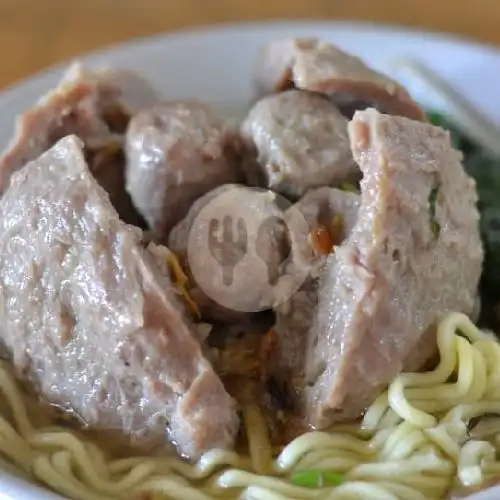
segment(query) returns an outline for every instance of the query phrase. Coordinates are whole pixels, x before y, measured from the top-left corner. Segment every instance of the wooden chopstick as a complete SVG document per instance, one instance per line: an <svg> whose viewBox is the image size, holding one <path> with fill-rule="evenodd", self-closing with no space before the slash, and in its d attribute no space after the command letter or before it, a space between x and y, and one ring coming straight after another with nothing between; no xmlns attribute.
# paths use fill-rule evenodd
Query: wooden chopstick
<svg viewBox="0 0 500 500"><path fill-rule="evenodd" d="M426 85L447 104L448 110L446 113L459 130L495 155L500 157L500 130L497 125L493 123L478 111L472 103L438 75L421 62L411 58L401 58L393 62L394 67L405 69L421 80Z"/></svg>

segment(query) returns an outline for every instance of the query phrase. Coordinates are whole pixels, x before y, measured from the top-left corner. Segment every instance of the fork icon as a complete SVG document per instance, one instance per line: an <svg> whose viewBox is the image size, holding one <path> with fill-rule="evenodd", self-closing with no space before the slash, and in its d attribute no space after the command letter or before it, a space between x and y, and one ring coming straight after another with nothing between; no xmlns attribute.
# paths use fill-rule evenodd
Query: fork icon
<svg viewBox="0 0 500 500"><path fill-rule="evenodd" d="M237 234L237 239L234 239L233 228L233 218L227 214L222 221L222 234L220 230L221 226L221 221L215 218L210 220L208 236L208 246L211 254L215 260L219 263L222 268L222 280L225 286L229 286L233 283L235 266L242 260L246 253L248 241L247 228L245 222L242 218L238 218L236 226Z"/></svg>

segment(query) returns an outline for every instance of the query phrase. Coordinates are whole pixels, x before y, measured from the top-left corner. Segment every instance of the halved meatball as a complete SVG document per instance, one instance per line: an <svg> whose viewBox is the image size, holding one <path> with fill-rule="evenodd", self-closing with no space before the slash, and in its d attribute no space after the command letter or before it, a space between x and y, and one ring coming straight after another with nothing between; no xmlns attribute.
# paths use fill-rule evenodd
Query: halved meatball
<svg viewBox="0 0 500 500"><path fill-rule="evenodd" d="M311 38L291 38L270 43L264 47L256 64L255 79L255 87L257 99L272 93L294 88L321 93L327 96L345 112L346 116L351 117L354 110L372 106L384 112L420 120L425 119L425 113L412 99L404 87L390 78L370 68L359 58L349 54L326 42Z"/></svg>
<svg viewBox="0 0 500 500"><path fill-rule="evenodd" d="M45 401L79 418L88 428L114 440L118 438L144 451L154 448L165 449L170 439L183 455L195 459L210 449L232 447L239 426L235 404L203 353L198 329L187 319L173 283L157 264L157 253L144 248L141 230L122 222L110 203L108 195L98 184L85 164L81 141L70 135L15 174L0 203L0 301L6 305L1 311L0 339L11 358L18 377L34 386Z"/></svg>
<svg viewBox="0 0 500 500"><path fill-rule="evenodd" d="M445 314L455 311L471 314L474 308L477 288L482 268L483 252L480 236L475 183L465 172L461 163L461 154L452 147L448 133L440 128L406 118L383 115L371 109L356 112L349 131L354 156L364 174L361 184L361 202L357 223L348 237L329 257L319 291L319 303L313 326L309 332L306 362L305 410L309 422L316 427L326 427L335 421L359 417L380 392L403 368L423 364L434 351L433 330ZM422 349L422 338L430 339L428 351Z"/></svg>
<svg viewBox="0 0 500 500"><path fill-rule="evenodd" d="M14 134L7 148L0 157L0 191L4 191L9 184L11 175L54 145L58 140L73 133L84 141L85 153L91 172L101 185L108 193L114 206L123 220L128 223L143 226L144 222L135 209L125 189L125 162L123 150L123 136L131 115L138 111L143 106L151 106L159 100L159 96L153 88L139 76L127 70L106 68L94 68L85 66L80 63L74 63L66 72L56 88L41 97L37 103L18 117Z"/></svg>
<svg viewBox="0 0 500 500"><path fill-rule="evenodd" d="M273 355L270 359L269 373L291 399L295 402L303 386L305 355L307 345L308 331L314 319L318 302L318 279L322 274L327 258L345 239L349 235L356 223L361 197L356 193L343 191L338 189L324 187L309 191L291 208L285 212L285 221L296 216L297 211L302 215L308 226L308 233L290 231L291 249L291 258L295 266L301 267L308 276L298 291L292 295L290 299L276 308L275 336L276 340Z"/></svg>

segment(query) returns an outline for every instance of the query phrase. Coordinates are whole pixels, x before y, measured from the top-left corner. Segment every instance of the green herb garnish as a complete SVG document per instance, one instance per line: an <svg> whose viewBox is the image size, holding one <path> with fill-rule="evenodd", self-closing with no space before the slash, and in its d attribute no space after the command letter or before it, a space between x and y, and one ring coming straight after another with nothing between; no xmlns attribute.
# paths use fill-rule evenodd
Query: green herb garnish
<svg viewBox="0 0 500 500"><path fill-rule="evenodd" d="M344 482L344 478L340 475L336 473L317 469L312 469L308 470L305 470L294 473L290 478L292 483L298 486L309 488L318 488L338 486Z"/></svg>
<svg viewBox="0 0 500 500"><path fill-rule="evenodd" d="M439 236L440 229L440 225L436 218L436 204L439 187L438 185L431 189L428 199L429 206L430 216L431 229L436 238Z"/></svg>
<svg viewBox="0 0 500 500"><path fill-rule="evenodd" d="M355 185L350 183L345 182L340 185L340 189L344 191L352 192L357 193L359 192L359 190Z"/></svg>

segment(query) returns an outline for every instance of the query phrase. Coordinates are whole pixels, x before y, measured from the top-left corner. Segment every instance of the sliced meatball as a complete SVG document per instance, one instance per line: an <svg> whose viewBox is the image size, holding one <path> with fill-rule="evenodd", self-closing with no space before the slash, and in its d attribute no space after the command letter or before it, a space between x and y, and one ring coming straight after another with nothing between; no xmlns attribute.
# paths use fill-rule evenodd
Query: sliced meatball
<svg viewBox="0 0 500 500"><path fill-rule="evenodd" d="M313 38L297 38L273 42L264 47L256 64L255 83L257 98L279 91L295 88L317 92L327 95L350 117L355 109L363 109L372 105L383 112L404 116L418 120L424 120L426 114L411 98L407 91L400 84L386 76L370 68L360 59L343 51L328 43Z"/></svg>
<svg viewBox="0 0 500 500"><path fill-rule="evenodd" d="M254 105L241 126L241 134L245 144L246 156L244 168L249 184L267 187L292 199L302 196L308 189L323 186L337 186L345 182L356 182L360 177L360 170L352 158L347 131L347 121L330 101L322 96L295 90L265 97Z"/></svg>
<svg viewBox="0 0 500 500"><path fill-rule="evenodd" d="M356 224L360 201L360 196L356 193L325 187L309 191L301 200L285 213L285 222L291 216L295 216L292 211L299 210L308 225L309 233L290 233L292 247L292 258L295 264L304 267L304 274L309 273L308 277L298 292L287 301L276 308L275 347L270 363L269 371L275 381L279 382L284 391L295 400L303 386L305 353L307 345L307 333L314 318L318 300L318 279L322 272L328 256L344 241Z"/></svg>
<svg viewBox="0 0 500 500"><path fill-rule="evenodd" d="M236 135L204 104L195 100L163 103L142 111L131 120L126 139L127 165L127 189L134 203L142 214L157 238L165 239L172 227L184 217L194 201L205 193L222 184L237 181L239 177Z"/></svg>
<svg viewBox="0 0 500 500"><path fill-rule="evenodd" d="M154 89L140 77L126 70L110 69L93 69L76 62L69 68L56 88L41 98L35 106L18 117L14 135L6 150L0 158L0 192L5 190L13 173L51 147L61 138L74 133L84 141L86 157L93 175L108 193L114 206L123 220L131 224L144 225L143 220L135 210L129 196L125 190L124 171L123 134L127 126L130 115L136 112L143 105L152 106L159 98Z"/></svg>
<svg viewBox="0 0 500 500"><path fill-rule="evenodd" d="M233 184L228 184L214 189L195 202L184 219L170 233L168 244L189 274L191 286L190 294L197 304L204 319L225 322L234 322L248 319L248 314L270 308L273 302L274 285L289 254L287 233L283 224L283 212L274 193ZM213 229L213 221L217 221L218 228Z"/></svg>
<svg viewBox="0 0 500 500"><path fill-rule="evenodd" d="M305 398L307 419L313 426L323 428L335 421L357 417L368 407L383 388L406 366L415 367L414 358L424 364L420 342L423 337L432 338L429 333L448 312L455 311L472 314L482 265L483 253L478 224L479 217L475 184L462 167L460 153L452 148L448 133L438 127L400 117L391 117L370 109L355 114L349 128L353 154L363 173L358 221L348 238L329 256L322 281L316 318L308 337Z"/></svg>
<svg viewBox="0 0 500 500"><path fill-rule="evenodd" d="M90 430L99 430L101 436L120 437L141 449L164 448L170 438L184 456L193 458L210 449L231 447L239 425L235 405L202 352L200 344L183 314L172 283L156 265L154 255L143 247L141 231L122 222L113 208L105 191L98 185L85 164L80 140L73 136L62 139L50 150L15 174L0 201L0 300L5 306L1 312L0 341L10 355L18 377L34 385L43 400L78 418Z"/></svg>

